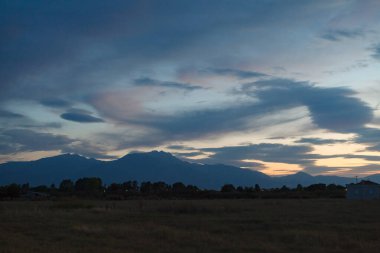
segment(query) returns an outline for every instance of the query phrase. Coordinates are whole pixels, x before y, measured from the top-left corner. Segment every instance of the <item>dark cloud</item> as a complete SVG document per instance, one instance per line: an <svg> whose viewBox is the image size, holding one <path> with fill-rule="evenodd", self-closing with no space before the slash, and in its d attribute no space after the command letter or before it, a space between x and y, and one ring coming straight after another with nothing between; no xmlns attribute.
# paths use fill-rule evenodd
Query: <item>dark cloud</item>
<svg viewBox="0 0 380 253"><path fill-rule="evenodd" d="M258 160L266 162L286 163L293 164L311 164L316 159L321 157L319 155L311 154L310 153L313 149L309 146L301 145L295 146L279 144L260 143L262 144L253 144L241 146L230 146L218 148L204 148L199 150L206 152L211 152L216 153L210 156L209 160L221 162L229 164L233 164L237 161L248 159L253 160Z"/></svg>
<svg viewBox="0 0 380 253"><path fill-rule="evenodd" d="M62 128L62 124L57 122L42 123L38 123L33 121L32 120L29 124L26 122L22 124L18 124L17 126L21 128L40 129L52 129L50 128L57 129Z"/></svg>
<svg viewBox="0 0 380 253"><path fill-rule="evenodd" d="M161 81L148 78L140 78L134 80L134 84L137 86L144 86L161 87L170 88L181 89L191 91L193 90L204 89L200 86L193 85L191 84L183 83L167 81Z"/></svg>
<svg viewBox="0 0 380 253"><path fill-rule="evenodd" d="M21 114L5 110L0 110L0 116L1 128L6 129L23 128L27 128L34 129L32 128L45 129L53 128L57 129L62 127L61 123L53 122L39 122Z"/></svg>
<svg viewBox="0 0 380 253"><path fill-rule="evenodd" d="M208 69L200 70L201 73L212 73L217 75L232 76L236 77L240 79L257 78L267 77L269 75L267 75L263 73L252 71L246 71L237 69L225 68L206 68Z"/></svg>
<svg viewBox="0 0 380 253"><path fill-rule="evenodd" d="M69 112L61 114L61 118L62 118L66 120L82 123L97 123L104 122L104 120L100 118L95 117L88 114L76 112Z"/></svg>
<svg viewBox="0 0 380 253"><path fill-rule="evenodd" d="M222 108L183 112L173 116L161 115L142 115L138 118L133 118L125 119L125 123L135 124L160 130L169 139L184 139L202 136L203 135L216 135L221 133L253 129L251 123L253 118L272 114L284 110L302 106L306 106L309 111L311 119L315 125L321 128L337 132L353 132L362 127L373 119L373 113L371 108L359 99L354 97L355 93L353 90L342 87L330 88L318 87L307 82L299 82L287 79L272 79L259 81L243 85L240 92L249 96L254 97L257 101L251 103L237 104L228 107ZM101 107L96 108L101 111Z"/></svg>
<svg viewBox="0 0 380 253"><path fill-rule="evenodd" d="M356 158L363 159L369 161L380 161L380 156L368 155L360 155L348 154L344 154L346 155L341 155L341 157L348 158Z"/></svg>
<svg viewBox="0 0 380 253"><path fill-rule="evenodd" d="M298 105L307 106L310 112L310 115L313 121L318 127L338 132L349 132L355 129L363 126L371 121L373 117L373 110L366 103L359 99L354 97L356 93L351 89L343 87L326 88L322 87L318 87L307 82L299 82L287 79L276 79L272 80L265 80L243 85L242 91L249 95L258 98L261 102L262 106L266 105L271 106L277 105L279 107L294 107Z"/></svg>
<svg viewBox="0 0 380 253"><path fill-rule="evenodd" d="M359 143L369 146L365 149L368 151L380 151L380 129L367 127L365 128L356 129L355 134L356 132L356 136L353 140L357 143Z"/></svg>
<svg viewBox="0 0 380 253"><path fill-rule="evenodd" d="M11 130L5 130L0 132L0 143L2 146L1 154L7 154L25 151L41 151L60 150L64 147L76 141L64 135L57 135L49 133L43 133L30 130L26 129L13 129Z"/></svg>
<svg viewBox="0 0 380 253"><path fill-rule="evenodd" d="M380 43L376 45L371 48L372 52L372 57L378 60L380 60Z"/></svg>
<svg viewBox="0 0 380 253"><path fill-rule="evenodd" d="M59 99L44 99L40 101L41 104L45 106L51 107L55 107L59 108L64 107L68 107L72 104L71 103L65 100Z"/></svg>
<svg viewBox="0 0 380 253"><path fill-rule="evenodd" d="M264 25L279 24L281 20L295 24L299 23L298 18L308 18L312 14L318 18L317 12L331 9L331 5L311 2L300 3L295 2L239 1L193 1L179 2L174 0L162 2L150 1L125 1L117 0L110 2L98 0L86 0L79 3L72 1L46 2L21 0L16 2L8 1L1 4L0 27L0 74L2 82L0 93L2 99L14 97L40 100L48 95L53 96L66 94L75 97L118 81L139 68L149 68L150 64L171 60L194 58L214 56L220 56L220 48L214 45L228 45L229 49L232 41L242 43L237 37L224 35L236 31L246 36L245 28L263 27ZM223 41L218 37L213 37L214 34L223 34Z"/></svg>
<svg viewBox="0 0 380 253"><path fill-rule="evenodd" d="M351 176L354 183L355 177L356 176L362 178L367 178L369 173L377 174L379 170L379 165L375 164L369 164L367 165L352 167L337 167L315 166L309 166L305 167L303 171L312 174L324 174L328 173L330 176L334 175L342 174Z"/></svg>
<svg viewBox="0 0 380 253"><path fill-rule="evenodd" d="M105 154L109 149L107 146L95 145L87 141L70 138L65 135L55 134L44 132L39 132L27 129L14 129L12 130L6 130L0 131L0 153L3 155L11 155L18 152L37 151L60 151L63 153L74 153L93 158L104 159L108 159L117 158L114 156Z"/></svg>
<svg viewBox="0 0 380 253"><path fill-rule="evenodd" d="M367 150L374 151L379 151L380 153L380 141L377 145L371 146L367 148ZM379 162L380 161L380 157L378 157Z"/></svg>
<svg viewBox="0 0 380 253"><path fill-rule="evenodd" d="M200 151L193 151L195 152L180 153L176 152L172 152L172 154L178 157L185 158L185 159L187 158L196 157L194 156L204 155L204 153Z"/></svg>
<svg viewBox="0 0 380 253"><path fill-rule="evenodd" d="M318 145L333 144L340 143L344 143L348 141L348 140L331 139L313 138L303 138L294 142L299 143L305 143Z"/></svg>
<svg viewBox="0 0 380 253"><path fill-rule="evenodd" d="M365 34L363 30L359 29L354 30L342 29L338 29L334 30L330 30L325 33L320 37L322 38L331 41L340 41L344 39L350 39L354 38L363 37Z"/></svg>
<svg viewBox="0 0 380 253"><path fill-rule="evenodd" d="M357 135L354 140L358 143L367 143L371 144L376 143L380 143L380 129L374 128L370 128L366 127L368 128L363 128L355 129L355 132Z"/></svg>
<svg viewBox="0 0 380 253"><path fill-rule="evenodd" d="M20 114L4 110L0 110L0 118L15 119L24 118L24 116Z"/></svg>
<svg viewBox="0 0 380 253"><path fill-rule="evenodd" d="M176 150L185 150L187 151L196 150L195 148L182 145L170 145L165 148Z"/></svg>
<svg viewBox="0 0 380 253"><path fill-rule="evenodd" d="M221 109L212 109L179 113L173 116L161 115L152 115L142 116L137 119L125 119L125 123L140 125L160 130L162 135L171 140L179 139L177 140L186 139L207 135L219 134L223 132L238 131L247 129L247 122L245 122L245 117L251 116L260 114L258 111L254 111L255 107L251 105L246 106L242 105L239 106Z"/></svg>

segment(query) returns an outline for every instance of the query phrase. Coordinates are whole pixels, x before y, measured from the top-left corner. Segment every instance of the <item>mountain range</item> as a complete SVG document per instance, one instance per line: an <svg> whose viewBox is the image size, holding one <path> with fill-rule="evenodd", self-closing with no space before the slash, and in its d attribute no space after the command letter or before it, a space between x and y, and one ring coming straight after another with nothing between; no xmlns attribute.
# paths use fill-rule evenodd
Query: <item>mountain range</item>
<svg viewBox="0 0 380 253"><path fill-rule="evenodd" d="M305 186L317 183L331 184L331 183L343 185L355 182L355 179L351 178L335 176L313 176L303 172L299 172L295 174L278 177L272 177L260 172L222 164L204 164L192 163L181 160L169 153L161 151L154 151L143 153L131 153L119 159L111 161L102 161L73 154L65 154L52 157L44 158L35 161L19 162L9 162L0 164L0 185L15 183L21 184L28 183L33 186L42 185L58 184L64 179L70 179L75 180L82 177L100 177L104 183L109 184L114 182L119 183L131 180L135 180L139 182L148 181L154 182L159 181L163 181L170 184L177 182L195 185L201 188L210 189L218 189L225 184L233 184L236 186L252 186L257 184L265 188L286 186L290 187L294 187L298 184ZM380 182L380 175L374 175L369 178L374 181Z"/></svg>

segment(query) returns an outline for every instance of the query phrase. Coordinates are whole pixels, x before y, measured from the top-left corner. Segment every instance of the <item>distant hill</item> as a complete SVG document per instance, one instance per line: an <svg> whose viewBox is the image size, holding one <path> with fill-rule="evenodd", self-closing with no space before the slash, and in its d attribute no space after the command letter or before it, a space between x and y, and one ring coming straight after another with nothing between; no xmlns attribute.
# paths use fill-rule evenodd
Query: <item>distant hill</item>
<svg viewBox="0 0 380 253"><path fill-rule="evenodd" d="M42 184L49 185L53 183L57 185L64 179L70 179L75 180L82 177L100 177L107 184L114 182L123 182L131 180L136 180L140 182L147 181L163 181L171 184L177 182L182 182L186 184L192 184L202 188L214 189L218 189L223 185L229 183L238 186L251 186L258 184L262 187L279 187L286 185L290 187L294 187L298 184L305 186L317 183L324 183L328 184L333 183L342 185L353 182L355 179L335 176L312 176L303 172L281 177L271 177L261 172L220 164L213 165L192 163L181 160L169 153L161 151L153 151L145 153L131 153L117 160L105 162L94 159L89 159L78 155L68 154L61 155L28 162L11 162L0 164L0 185L15 183L21 184L29 182L33 186ZM378 183L380 180L380 174L369 177Z"/></svg>

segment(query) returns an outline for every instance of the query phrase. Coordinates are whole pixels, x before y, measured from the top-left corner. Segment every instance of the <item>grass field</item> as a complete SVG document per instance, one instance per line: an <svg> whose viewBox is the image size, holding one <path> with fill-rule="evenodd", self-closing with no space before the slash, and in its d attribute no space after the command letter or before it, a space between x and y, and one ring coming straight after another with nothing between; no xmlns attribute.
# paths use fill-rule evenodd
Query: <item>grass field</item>
<svg viewBox="0 0 380 253"><path fill-rule="evenodd" d="M79 200L28 202L0 202L0 253L18 252L22 253L37 252L151 252L380 252L380 202L374 201L359 202L343 200L257 200L136 200L115 202L107 201L83 201Z"/></svg>

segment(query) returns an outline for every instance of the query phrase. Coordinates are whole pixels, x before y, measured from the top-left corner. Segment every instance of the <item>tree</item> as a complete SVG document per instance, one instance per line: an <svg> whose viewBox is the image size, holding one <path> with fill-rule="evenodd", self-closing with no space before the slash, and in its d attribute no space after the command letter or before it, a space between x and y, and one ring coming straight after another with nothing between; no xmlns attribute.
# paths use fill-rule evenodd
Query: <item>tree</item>
<svg viewBox="0 0 380 253"><path fill-rule="evenodd" d="M47 193L49 192L49 188L45 185L40 185L32 188L31 187L32 191L43 193Z"/></svg>
<svg viewBox="0 0 380 253"><path fill-rule="evenodd" d="M313 184L307 187L306 189L309 191L325 191L326 189L326 184L321 184L321 183L319 184Z"/></svg>
<svg viewBox="0 0 380 253"><path fill-rule="evenodd" d="M235 192L236 189L235 188L232 184L226 184L222 186L221 191L221 192L225 193L230 192Z"/></svg>
<svg viewBox="0 0 380 253"><path fill-rule="evenodd" d="M333 184L328 184L330 185L327 185L326 189L329 191L333 191L337 190L337 185Z"/></svg>
<svg viewBox="0 0 380 253"><path fill-rule="evenodd" d="M198 187L193 185L187 185L186 188L186 192L192 194L198 193L200 191Z"/></svg>
<svg viewBox="0 0 380 253"><path fill-rule="evenodd" d="M81 178L76 181L74 187L76 192L87 195L98 195L101 191L102 193L102 181L100 178L94 177L90 177L92 178Z"/></svg>
<svg viewBox="0 0 380 253"><path fill-rule="evenodd" d="M152 188L154 193L157 194L162 194L168 192L170 188L170 186L164 182L155 182L154 184L153 182Z"/></svg>
<svg viewBox="0 0 380 253"><path fill-rule="evenodd" d="M29 183L25 183L27 184L23 184L21 187L21 194L27 194L29 192L30 188Z"/></svg>
<svg viewBox="0 0 380 253"><path fill-rule="evenodd" d="M123 185L121 184L114 183L110 184L107 188L107 192L115 194L122 194L124 190L123 189Z"/></svg>
<svg viewBox="0 0 380 253"><path fill-rule="evenodd" d="M11 198L13 199L14 198L18 198L20 196L21 190L20 186L16 184L10 184L12 185L8 185L6 191L6 195Z"/></svg>
<svg viewBox="0 0 380 253"><path fill-rule="evenodd" d="M285 185L283 185L280 190L280 191L284 192L288 192L290 189Z"/></svg>
<svg viewBox="0 0 380 253"><path fill-rule="evenodd" d="M69 179L66 179L62 181L59 186L59 191L62 192L66 193L70 193L74 192L74 185L73 181Z"/></svg>
<svg viewBox="0 0 380 253"><path fill-rule="evenodd" d="M149 180L148 182L142 182L140 188L141 193L148 194L150 194L152 191L152 184Z"/></svg>
<svg viewBox="0 0 380 253"><path fill-rule="evenodd" d="M181 182L176 182L178 183L174 183L172 186L172 192L175 194L182 194L186 192L186 186Z"/></svg>
<svg viewBox="0 0 380 253"><path fill-rule="evenodd" d="M261 192L261 188L260 188L259 184L255 184L255 185L254 189L255 187L255 192Z"/></svg>
<svg viewBox="0 0 380 253"><path fill-rule="evenodd" d="M123 187L124 192L129 193L137 193L139 189L137 181L127 181L122 184L122 189Z"/></svg>

